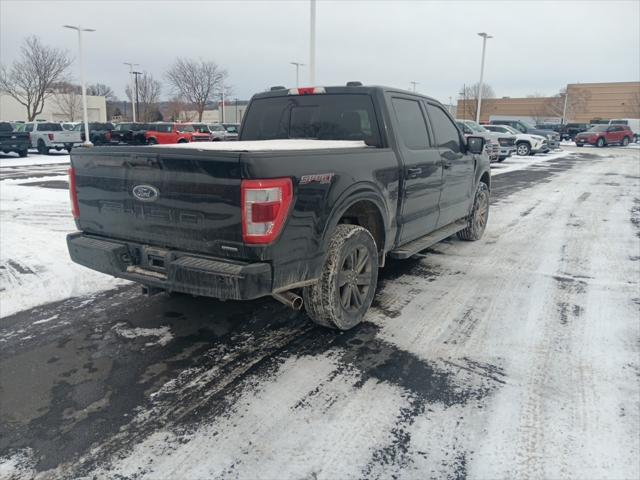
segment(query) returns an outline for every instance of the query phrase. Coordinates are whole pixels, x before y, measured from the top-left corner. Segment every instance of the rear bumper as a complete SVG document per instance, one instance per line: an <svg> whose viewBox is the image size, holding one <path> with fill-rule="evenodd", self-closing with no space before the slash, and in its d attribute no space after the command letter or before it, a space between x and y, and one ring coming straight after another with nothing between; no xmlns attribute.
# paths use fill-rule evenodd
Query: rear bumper
<svg viewBox="0 0 640 480"><path fill-rule="evenodd" d="M269 295L272 291L272 272L271 265L267 263L244 263L172 250L166 250L129 242L123 242L85 235L81 231L67 235L67 243L70 256L73 261L91 269L156 288L222 299L247 300Z"/></svg>
<svg viewBox="0 0 640 480"><path fill-rule="evenodd" d="M516 152L516 148L514 144L513 146L500 146L499 154L499 158L506 158L510 156Z"/></svg>

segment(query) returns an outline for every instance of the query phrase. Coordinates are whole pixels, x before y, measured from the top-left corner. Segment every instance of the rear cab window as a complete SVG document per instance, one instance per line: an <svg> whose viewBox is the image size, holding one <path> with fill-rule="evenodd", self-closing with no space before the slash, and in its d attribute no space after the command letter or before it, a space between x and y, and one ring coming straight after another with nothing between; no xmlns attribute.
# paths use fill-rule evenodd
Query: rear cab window
<svg viewBox="0 0 640 480"><path fill-rule="evenodd" d="M361 140L370 145L381 146L381 138L372 99L369 94L317 94L313 95L271 97L257 99L252 102L243 127L241 140L302 139L337 140Z"/></svg>

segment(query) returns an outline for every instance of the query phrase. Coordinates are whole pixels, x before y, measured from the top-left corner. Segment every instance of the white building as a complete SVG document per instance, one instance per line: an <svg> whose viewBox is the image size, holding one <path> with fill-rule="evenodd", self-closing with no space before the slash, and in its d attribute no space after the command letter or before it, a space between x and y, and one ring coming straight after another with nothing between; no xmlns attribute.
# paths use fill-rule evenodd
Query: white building
<svg viewBox="0 0 640 480"><path fill-rule="evenodd" d="M36 120L54 121L58 122L71 120L69 113L63 113L63 109L68 112L68 108L62 107L59 104L65 105L74 104L73 110L78 112L74 119L76 121L82 121L82 105L81 96L77 94L77 100L67 101L60 97L69 97L61 93L48 98L45 102L43 111L37 116ZM0 94L0 121L26 121L28 120L26 107L10 96L5 94ZM87 96L87 105L88 121L103 122L107 121L105 96ZM79 107L74 105L79 103Z"/></svg>

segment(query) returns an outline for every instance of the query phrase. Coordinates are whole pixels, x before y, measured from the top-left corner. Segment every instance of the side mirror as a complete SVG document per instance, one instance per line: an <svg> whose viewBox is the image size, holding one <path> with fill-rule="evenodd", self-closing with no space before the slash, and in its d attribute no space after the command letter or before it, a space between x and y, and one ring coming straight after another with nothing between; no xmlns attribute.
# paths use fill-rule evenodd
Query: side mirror
<svg viewBox="0 0 640 480"><path fill-rule="evenodd" d="M467 139L467 149L469 153L476 154L482 154L484 149L485 139L481 137L473 136L468 136Z"/></svg>

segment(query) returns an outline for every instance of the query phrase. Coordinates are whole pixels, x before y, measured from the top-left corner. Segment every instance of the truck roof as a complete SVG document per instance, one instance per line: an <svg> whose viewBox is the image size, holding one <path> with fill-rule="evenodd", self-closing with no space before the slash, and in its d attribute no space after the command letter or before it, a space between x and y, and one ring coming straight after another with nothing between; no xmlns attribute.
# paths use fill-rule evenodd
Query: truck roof
<svg viewBox="0 0 640 480"><path fill-rule="evenodd" d="M318 89L323 90L323 92L314 93L310 90L308 94L316 94L320 95L324 93L329 94L369 94L391 92L423 98L438 103L442 103L434 98L414 92L402 89L385 86L373 85L363 85L361 86L337 86L315 87L300 87L284 88L258 93L253 95L252 99L270 98L275 97L280 97L292 95L296 95L295 90L309 90Z"/></svg>

